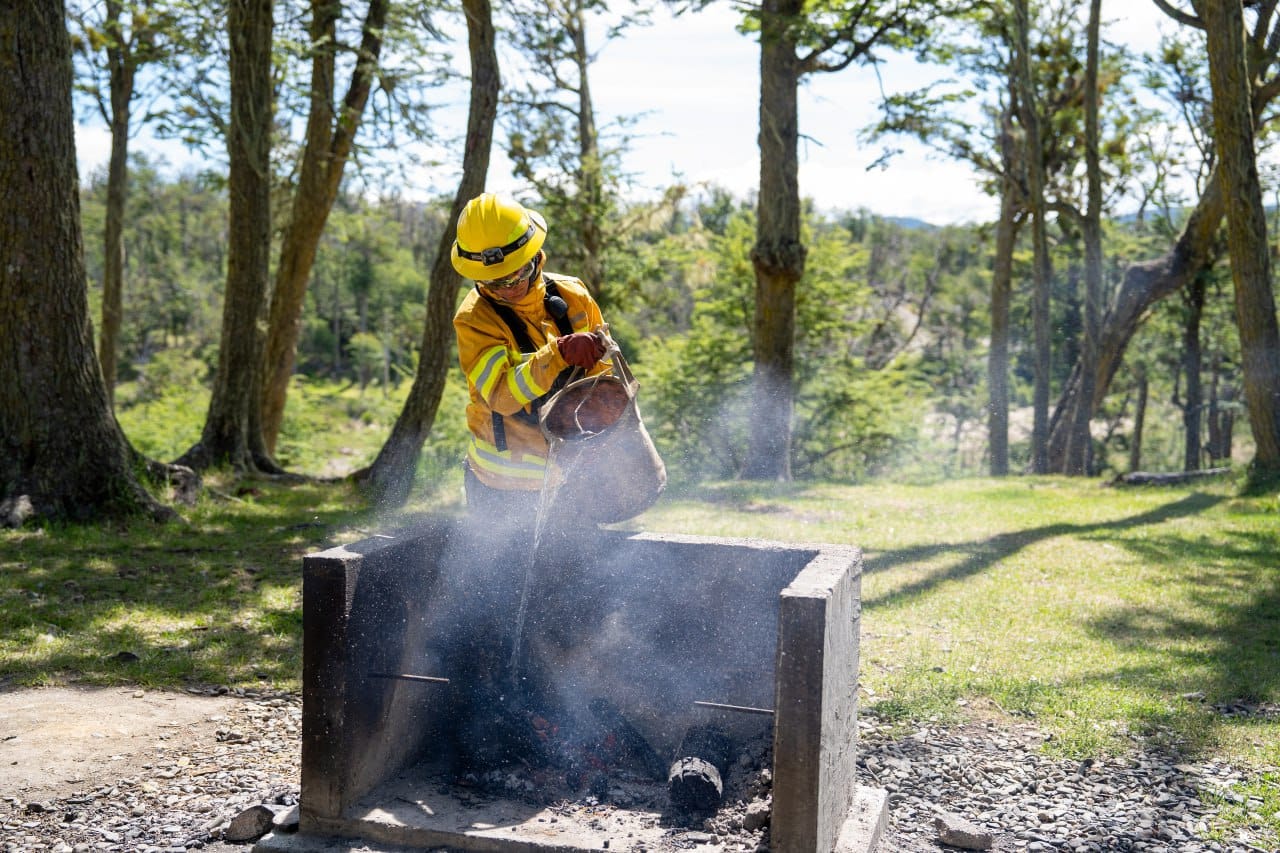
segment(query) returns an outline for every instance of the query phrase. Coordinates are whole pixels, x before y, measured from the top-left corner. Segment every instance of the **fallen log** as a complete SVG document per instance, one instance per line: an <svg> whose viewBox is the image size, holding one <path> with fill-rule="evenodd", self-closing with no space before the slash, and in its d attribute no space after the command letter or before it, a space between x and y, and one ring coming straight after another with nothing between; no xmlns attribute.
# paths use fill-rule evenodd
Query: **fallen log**
<svg viewBox="0 0 1280 853"><path fill-rule="evenodd" d="M1219 467L1202 470L1180 472L1158 473L1137 471L1120 475L1111 481L1111 485L1177 485L1198 480L1222 476L1231 473L1230 467Z"/></svg>

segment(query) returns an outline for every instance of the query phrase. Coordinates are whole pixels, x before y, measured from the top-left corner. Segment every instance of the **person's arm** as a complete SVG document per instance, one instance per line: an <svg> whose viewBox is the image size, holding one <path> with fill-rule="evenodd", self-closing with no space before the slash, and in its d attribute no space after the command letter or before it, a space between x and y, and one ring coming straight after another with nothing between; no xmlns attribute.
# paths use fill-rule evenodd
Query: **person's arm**
<svg viewBox="0 0 1280 853"><path fill-rule="evenodd" d="M524 360L498 328L488 328L486 324L473 322L466 318L455 318L460 363L469 383L492 410L503 415L514 414L548 391L556 376L568 366L554 340L549 341Z"/></svg>

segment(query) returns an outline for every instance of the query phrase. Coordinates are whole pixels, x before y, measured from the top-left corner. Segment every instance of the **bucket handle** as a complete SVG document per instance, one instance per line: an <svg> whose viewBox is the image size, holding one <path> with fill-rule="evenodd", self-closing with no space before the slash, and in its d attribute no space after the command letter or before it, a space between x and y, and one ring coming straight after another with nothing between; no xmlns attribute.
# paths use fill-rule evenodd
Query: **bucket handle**
<svg viewBox="0 0 1280 853"><path fill-rule="evenodd" d="M612 338L607 336L608 345L604 356L611 356L610 361L613 366L614 376L620 380L629 403L634 401L638 383L618 345ZM578 404L574 411L574 422L581 432L586 432L578 419L578 412L594 392L601 378L609 374L602 372L586 378L590 380L590 391ZM581 367L574 367L565 386L548 402L552 402L583 377L584 371ZM546 414L553 406L548 405L543 407L538 424L546 435Z"/></svg>
<svg viewBox="0 0 1280 853"><path fill-rule="evenodd" d="M625 392L629 400L634 399L638 385L629 365L616 342L612 337L605 337L608 343L604 354L601 358L602 362L607 358L613 366L613 375L621 381ZM585 369L578 367L574 367L566 383L566 387L585 376ZM606 373L599 373L587 378L593 379L592 385L598 384L599 380Z"/></svg>

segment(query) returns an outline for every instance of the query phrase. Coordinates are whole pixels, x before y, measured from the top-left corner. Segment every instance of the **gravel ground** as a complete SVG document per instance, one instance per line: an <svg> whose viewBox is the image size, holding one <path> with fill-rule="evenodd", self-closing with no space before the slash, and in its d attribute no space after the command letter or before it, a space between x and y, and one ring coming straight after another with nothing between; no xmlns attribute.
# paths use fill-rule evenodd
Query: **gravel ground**
<svg viewBox="0 0 1280 853"><path fill-rule="evenodd" d="M1228 788L1242 779L1241 771L1217 762L1189 762L1148 754L1082 763L1049 758L1041 749L1045 737L1031 725L987 722L953 726L928 725L905 737L894 738L873 718L863 720L859 762L860 783L889 791L890 824L877 853L912 853L958 849L940 843L934 817L940 810L966 823L979 842L987 832L992 849L999 851L1249 851L1276 851L1244 834L1227 842L1204 841L1222 797L1238 799ZM248 694L192 732L190 737L148 744L151 754L129 777L97 779L80 789L33 802L0 789L0 850L9 853L113 851L151 853L199 849L213 853L247 853L249 843L233 844L224 837L232 819L251 807L264 804L282 816L296 803L301 712L299 697ZM767 774L728 786L737 799L704 825L691 849L714 844L725 850L767 850L767 831L759 829L762 803L768 803Z"/></svg>
<svg viewBox="0 0 1280 853"><path fill-rule="evenodd" d="M1045 736L1033 727L987 723L953 727L925 726L907 737L891 740L865 722L858 765L866 783L889 791L890 830L879 853L911 853L949 849L940 845L933 815L940 809L991 833L994 851L1063 851L1252 851L1274 853L1274 845L1256 844L1246 832L1226 842L1205 840L1218 808L1214 803L1240 800L1229 788L1244 778L1239 770L1218 762L1189 761L1145 753L1105 760L1070 761L1048 757L1041 749Z"/></svg>
<svg viewBox="0 0 1280 853"><path fill-rule="evenodd" d="M202 849L211 853L248 853L248 845L225 843L222 833L232 818L253 805L270 804L283 813L295 802L298 792L301 709L299 696L248 694L182 732L160 732L145 745L149 753L141 763L130 762L131 775L87 780L82 788L31 802L0 789L0 849L8 853L114 851L133 853Z"/></svg>

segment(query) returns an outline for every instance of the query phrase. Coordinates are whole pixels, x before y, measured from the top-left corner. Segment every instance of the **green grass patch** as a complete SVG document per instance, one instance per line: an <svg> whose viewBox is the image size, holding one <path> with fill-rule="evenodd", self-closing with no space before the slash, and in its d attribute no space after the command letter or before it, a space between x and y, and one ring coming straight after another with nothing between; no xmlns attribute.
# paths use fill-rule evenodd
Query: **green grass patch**
<svg viewBox="0 0 1280 853"><path fill-rule="evenodd" d="M164 687L204 684L298 690L301 670L301 555L362 537L385 521L375 518L352 489L343 483L284 486L264 481L239 481L215 477L211 483L224 499L207 492L182 523L87 527L57 526L0 533L0 684L127 683Z"/></svg>

